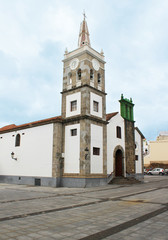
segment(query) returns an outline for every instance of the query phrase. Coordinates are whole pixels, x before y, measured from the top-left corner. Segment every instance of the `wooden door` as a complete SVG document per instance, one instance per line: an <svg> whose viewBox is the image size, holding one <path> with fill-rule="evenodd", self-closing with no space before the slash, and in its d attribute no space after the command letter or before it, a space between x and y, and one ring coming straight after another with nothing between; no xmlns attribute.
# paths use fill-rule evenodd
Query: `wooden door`
<svg viewBox="0 0 168 240"><path fill-rule="evenodd" d="M122 176L122 151L121 150L117 150L116 154L115 165L115 176L117 177L118 176Z"/></svg>

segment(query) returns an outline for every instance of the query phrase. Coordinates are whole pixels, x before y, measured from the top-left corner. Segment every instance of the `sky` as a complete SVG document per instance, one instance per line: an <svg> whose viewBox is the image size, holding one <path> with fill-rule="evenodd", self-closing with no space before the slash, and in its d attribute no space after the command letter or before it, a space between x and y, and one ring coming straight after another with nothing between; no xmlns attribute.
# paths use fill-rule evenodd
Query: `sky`
<svg viewBox="0 0 168 240"><path fill-rule="evenodd" d="M107 99L106 106L107 113L120 111L119 101L122 93L126 99L132 97L134 104L134 114L135 124L141 131L147 140L155 140L160 131L168 131L168 13L168 0L162 0L70 0L0 0L0 127L11 124L17 125L61 115L61 98L63 70L63 63L64 53L66 48L70 51L75 50L77 47L80 23L84 20L82 14L85 9L90 36L91 46L99 52L103 49L106 63L105 70L105 75Z"/></svg>

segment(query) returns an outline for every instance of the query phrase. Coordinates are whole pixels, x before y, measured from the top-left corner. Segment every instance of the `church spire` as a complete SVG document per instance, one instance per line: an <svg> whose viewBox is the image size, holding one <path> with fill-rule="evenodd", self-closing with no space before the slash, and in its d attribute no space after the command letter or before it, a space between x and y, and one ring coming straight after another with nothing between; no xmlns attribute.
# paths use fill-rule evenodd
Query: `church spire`
<svg viewBox="0 0 168 240"><path fill-rule="evenodd" d="M83 45L87 45L91 46L90 43L89 33L87 25L85 12L83 13L84 17L84 18L80 26L80 29L78 43L78 47L82 47Z"/></svg>

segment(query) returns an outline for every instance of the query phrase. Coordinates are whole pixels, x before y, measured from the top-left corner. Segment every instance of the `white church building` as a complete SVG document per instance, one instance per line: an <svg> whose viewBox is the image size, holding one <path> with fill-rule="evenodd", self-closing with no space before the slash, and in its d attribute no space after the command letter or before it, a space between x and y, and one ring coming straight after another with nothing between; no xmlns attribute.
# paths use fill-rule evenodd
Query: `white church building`
<svg viewBox="0 0 168 240"><path fill-rule="evenodd" d="M77 49L70 52L66 51L64 56L63 65L63 75L62 102L62 112L60 116L20 125L13 124L0 128L0 183L7 183L61 187L87 187L105 185L115 178L128 178L143 179L143 136L139 129L134 127L133 109L134 105L131 99L126 99L121 94L120 105L120 112L106 114L105 70L104 52L98 52L91 47L88 28L85 16L81 24Z"/></svg>

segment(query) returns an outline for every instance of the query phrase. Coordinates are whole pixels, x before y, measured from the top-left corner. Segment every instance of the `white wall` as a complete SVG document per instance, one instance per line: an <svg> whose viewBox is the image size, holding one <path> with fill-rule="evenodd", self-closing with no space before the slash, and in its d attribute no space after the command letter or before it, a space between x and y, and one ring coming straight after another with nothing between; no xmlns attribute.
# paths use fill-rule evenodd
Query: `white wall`
<svg viewBox="0 0 168 240"><path fill-rule="evenodd" d="M81 113L81 93L79 92L77 93L76 93L69 95L66 96L66 117L69 117L77 115ZM71 111L71 104L69 104L73 101L74 101L77 100L77 110L75 111Z"/></svg>
<svg viewBox="0 0 168 240"><path fill-rule="evenodd" d="M0 135L0 150L0 175L28 176L35 176L52 177L52 157L53 135L53 124L49 124L41 126L30 128L13 132L6 133ZM15 138L17 134L20 134L21 136L20 146L15 147ZM17 161L11 158L11 152L15 153L15 157L17 157ZM21 134L24 133L24 135Z"/></svg>
<svg viewBox="0 0 168 240"><path fill-rule="evenodd" d="M114 150L116 146L121 146L125 151L125 137L124 124L124 120L120 115L119 113L113 117L109 120L109 124L107 126L107 174L109 174L114 171L113 166L113 156ZM117 126L121 127L121 139L116 137L116 128ZM124 172L125 174L125 169Z"/></svg>
<svg viewBox="0 0 168 240"><path fill-rule="evenodd" d="M91 173L103 173L103 127L92 124L91 125ZM101 148L100 149L100 155L93 155L93 147Z"/></svg>
<svg viewBox="0 0 168 240"><path fill-rule="evenodd" d="M135 172L138 173L142 173L142 154L141 147L142 149L141 143L142 145L141 140L141 136L135 128L135 145L136 143L135 155L138 155L138 160L135 161Z"/></svg>
<svg viewBox="0 0 168 240"><path fill-rule="evenodd" d="M102 97L98 95L91 92L90 95L90 111L91 115L92 115L102 118ZM95 101L99 103L99 111L97 112L96 113L93 109L93 101Z"/></svg>
<svg viewBox="0 0 168 240"><path fill-rule="evenodd" d="M64 167L64 173L79 173L80 171L80 124L72 124L74 125L69 125L65 127L65 150ZM71 129L77 129L77 136L71 136Z"/></svg>

